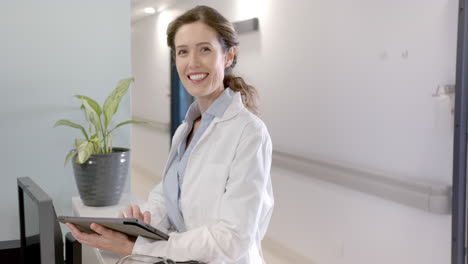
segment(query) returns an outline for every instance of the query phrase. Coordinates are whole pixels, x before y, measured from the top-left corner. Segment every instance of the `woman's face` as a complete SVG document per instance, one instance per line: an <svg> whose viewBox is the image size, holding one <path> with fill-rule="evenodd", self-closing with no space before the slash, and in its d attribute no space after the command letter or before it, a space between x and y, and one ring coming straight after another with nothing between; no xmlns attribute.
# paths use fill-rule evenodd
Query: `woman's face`
<svg viewBox="0 0 468 264"><path fill-rule="evenodd" d="M231 64L236 49L232 47L228 53L224 53L222 47L217 38L217 34L213 29L201 22L193 22L195 23L186 24L180 27L174 38L177 71L182 82L189 94L198 98L215 98L224 91L223 81L225 68Z"/></svg>

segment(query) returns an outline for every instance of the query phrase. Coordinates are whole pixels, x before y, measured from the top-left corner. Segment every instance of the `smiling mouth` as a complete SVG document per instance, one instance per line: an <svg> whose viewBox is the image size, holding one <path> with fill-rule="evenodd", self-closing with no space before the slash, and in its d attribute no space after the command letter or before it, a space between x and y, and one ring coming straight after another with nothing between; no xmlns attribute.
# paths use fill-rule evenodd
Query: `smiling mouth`
<svg viewBox="0 0 468 264"><path fill-rule="evenodd" d="M193 81L198 82L204 80L208 75L208 73L199 73L195 74L190 74L186 77L189 77L187 78Z"/></svg>

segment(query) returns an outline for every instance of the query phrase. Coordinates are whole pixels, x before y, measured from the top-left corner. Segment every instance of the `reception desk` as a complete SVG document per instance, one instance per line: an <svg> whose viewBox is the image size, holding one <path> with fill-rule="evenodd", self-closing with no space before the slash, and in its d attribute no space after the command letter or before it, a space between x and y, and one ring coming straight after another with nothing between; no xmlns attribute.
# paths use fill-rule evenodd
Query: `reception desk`
<svg viewBox="0 0 468 264"><path fill-rule="evenodd" d="M74 216L91 217L117 217L119 212L123 212L128 204L138 204L144 201L135 194L124 194L121 200L118 204L114 206L98 207L89 207L84 205L79 197L72 197L72 207ZM83 264L115 264L118 259L122 257L115 253L101 250L83 245L82 248L82 254Z"/></svg>

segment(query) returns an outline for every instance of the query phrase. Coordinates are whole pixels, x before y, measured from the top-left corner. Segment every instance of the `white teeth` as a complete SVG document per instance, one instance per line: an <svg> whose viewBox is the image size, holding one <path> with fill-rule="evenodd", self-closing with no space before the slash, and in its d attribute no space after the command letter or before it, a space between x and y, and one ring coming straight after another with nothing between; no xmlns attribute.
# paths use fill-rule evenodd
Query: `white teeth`
<svg viewBox="0 0 468 264"><path fill-rule="evenodd" d="M197 74L193 75L189 75L189 78L192 80L200 80L206 77L208 75L206 74Z"/></svg>

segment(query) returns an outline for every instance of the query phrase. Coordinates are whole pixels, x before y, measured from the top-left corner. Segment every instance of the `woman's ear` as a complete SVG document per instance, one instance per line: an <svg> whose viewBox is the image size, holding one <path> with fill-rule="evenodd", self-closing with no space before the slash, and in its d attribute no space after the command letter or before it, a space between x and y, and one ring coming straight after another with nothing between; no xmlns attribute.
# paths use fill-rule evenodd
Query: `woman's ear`
<svg viewBox="0 0 468 264"><path fill-rule="evenodd" d="M235 55L237 51L237 47L233 46L234 47L230 47L228 52L227 53L225 57L225 68L227 68L231 66L234 59Z"/></svg>

